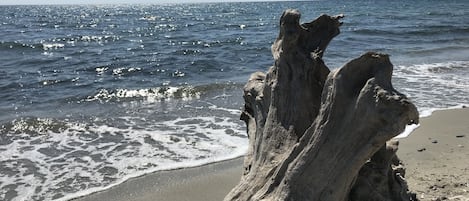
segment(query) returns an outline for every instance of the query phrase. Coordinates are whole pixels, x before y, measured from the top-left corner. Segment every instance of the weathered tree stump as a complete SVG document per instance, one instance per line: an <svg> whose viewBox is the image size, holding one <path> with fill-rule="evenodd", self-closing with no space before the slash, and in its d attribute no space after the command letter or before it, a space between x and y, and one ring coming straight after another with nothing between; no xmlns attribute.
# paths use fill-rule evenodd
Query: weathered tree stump
<svg viewBox="0 0 469 201"><path fill-rule="evenodd" d="M375 53L367 53L351 61L338 70L330 72L322 60L322 55L330 41L339 33L341 15L332 17L324 15L309 23L299 25L300 13L295 10L286 10L280 20L280 34L271 49L275 62L266 74L259 72L252 74L244 89L245 106L240 118L246 122L250 145L244 164L244 172L240 182L224 199L241 201L248 200L275 200L354 201L393 200L391 201L416 200L408 190L404 177L404 171L395 154L397 142L386 142L403 131L406 125L418 122L418 113L415 106L403 95L393 88L391 81L393 67L387 55Z"/></svg>

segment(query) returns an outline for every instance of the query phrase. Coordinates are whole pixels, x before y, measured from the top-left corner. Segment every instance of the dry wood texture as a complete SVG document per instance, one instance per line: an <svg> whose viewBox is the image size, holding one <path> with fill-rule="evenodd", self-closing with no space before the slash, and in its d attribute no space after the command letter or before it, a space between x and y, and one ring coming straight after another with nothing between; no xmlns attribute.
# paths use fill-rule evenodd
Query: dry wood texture
<svg viewBox="0 0 469 201"><path fill-rule="evenodd" d="M404 130L406 124L418 123L418 113L416 108L405 96L394 89L391 82L393 66L386 54L367 53L331 73L322 60L322 56L329 42L339 34L340 20L343 16L331 16L323 15L309 23L299 25L300 13L295 10L286 10L280 20L280 34L271 48L275 63L266 73L256 72L251 76L244 89L245 108L240 118L246 122L250 144L248 153L245 157L244 170L240 183L226 196L225 201L270 200L359 201L388 200L392 201L415 200L415 196L408 191L404 176L404 170L396 155L397 143L389 140Z"/></svg>

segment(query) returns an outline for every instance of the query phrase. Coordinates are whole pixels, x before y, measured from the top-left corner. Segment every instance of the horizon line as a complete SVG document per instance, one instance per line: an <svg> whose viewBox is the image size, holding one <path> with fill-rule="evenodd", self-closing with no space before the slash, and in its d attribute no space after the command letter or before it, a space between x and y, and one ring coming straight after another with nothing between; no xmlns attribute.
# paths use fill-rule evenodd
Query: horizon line
<svg viewBox="0 0 469 201"><path fill-rule="evenodd" d="M8 2L4 4L0 2L0 6L24 6L28 5L33 6L45 6L62 5L66 6L79 5L162 5L183 4L187 4L210 3L245 3L254 2L258 3L267 2L292 2L323 1L321 0L231 0L226 1L216 0L184 0L173 2L175 1L161 2L152 2L148 0L144 0L139 2L128 2L128 0L125 2L114 1L110 2L110 1L105 0L102 2L75 2L77 3L71 2L63 2L65 1L45 3L44 2L38 3L33 2L29 3L8 3Z"/></svg>

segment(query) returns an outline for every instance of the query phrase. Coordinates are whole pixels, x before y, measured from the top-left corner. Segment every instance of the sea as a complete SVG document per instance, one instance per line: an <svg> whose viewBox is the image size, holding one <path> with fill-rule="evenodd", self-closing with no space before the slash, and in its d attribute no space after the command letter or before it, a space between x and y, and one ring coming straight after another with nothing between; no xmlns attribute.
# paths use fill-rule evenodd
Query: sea
<svg viewBox="0 0 469 201"><path fill-rule="evenodd" d="M245 125L239 118L243 104L242 89L250 74L257 71L266 71L273 63L270 47L278 35L279 18L284 10L290 8L298 9L302 14L302 22L307 22L324 13L330 15L345 14L340 33L330 44L323 58L330 69L336 69L365 52L374 51L389 54L394 65L393 83L395 88L409 97L418 107L422 115L432 115L430 111L458 107L469 104L469 2L465 0L429 0L409 1L405 0L385 1L378 0L346 1L321 1L166 4L78 5L44 5L0 6L0 200L9 201L68 200L112 187L132 178L158 171L197 166L239 157L246 153L248 144Z"/></svg>

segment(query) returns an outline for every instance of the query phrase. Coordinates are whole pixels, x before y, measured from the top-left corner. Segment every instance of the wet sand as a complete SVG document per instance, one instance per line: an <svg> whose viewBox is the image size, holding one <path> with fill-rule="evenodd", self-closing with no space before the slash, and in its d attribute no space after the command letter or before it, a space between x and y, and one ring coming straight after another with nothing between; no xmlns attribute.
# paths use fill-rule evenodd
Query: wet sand
<svg viewBox="0 0 469 201"><path fill-rule="evenodd" d="M107 190L89 195L78 199L72 201L219 201L223 199L226 194L230 191L232 187L238 183L241 176L242 164L242 158L216 163L199 167L157 172L140 177L131 179L121 184Z"/></svg>
<svg viewBox="0 0 469 201"><path fill-rule="evenodd" d="M421 126L408 137L400 140L398 155L405 163L407 170L406 176L411 190L417 193L418 198L423 201L445 200L456 200L469 201L469 109L453 109L455 110L436 111L432 116L421 119ZM199 167L159 172L132 179L110 189L80 198L74 201L210 201L220 201L240 179L242 167L242 158Z"/></svg>

